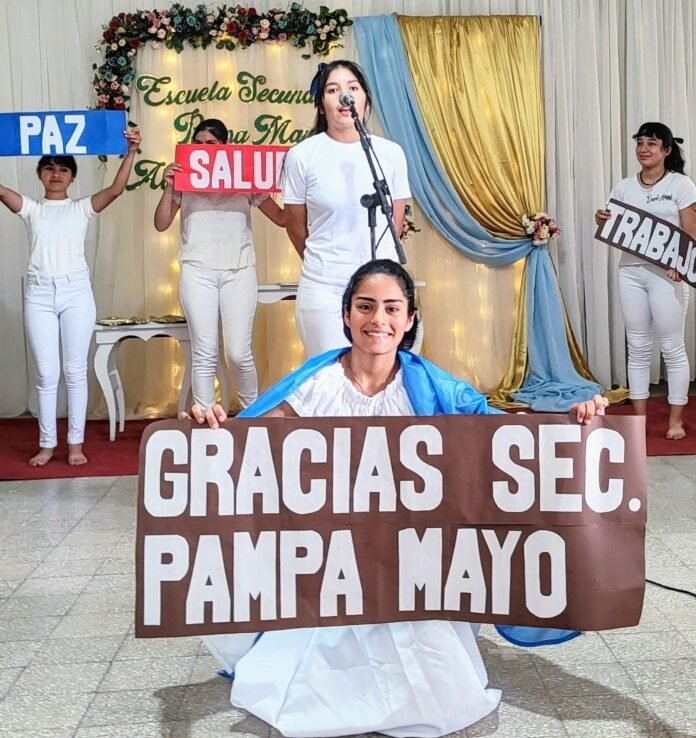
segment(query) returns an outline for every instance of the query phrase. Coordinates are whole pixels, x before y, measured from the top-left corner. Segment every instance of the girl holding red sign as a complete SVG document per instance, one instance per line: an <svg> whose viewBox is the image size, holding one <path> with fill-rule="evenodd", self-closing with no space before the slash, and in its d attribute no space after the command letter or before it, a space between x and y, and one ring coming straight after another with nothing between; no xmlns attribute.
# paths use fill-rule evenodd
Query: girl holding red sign
<svg viewBox="0 0 696 738"><path fill-rule="evenodd" d="M119 197L125 189L141 139L138 128L130 128L123 132L128 142L128 150L111 185L91 196L74 200L69 197L67 192L77 173L77 165L73 156L42 156L36 168L44 191L43 199L35 200L0 185L0 202L24 221L29 238L29 260L24 293L24 316L27 339L36 363L39 432L39 452L28 461L31 466L42 466L52 459L57 442L56 409L61 352L65 382L68 393L68 464L79 465L87 462L83 449L88 394L87 371L88 352L96 318L96 309L85 252L85 238L89 221Z"/></svg>
<svg viewBox="0 0 696 738"><path fill-rule="evenodd" d="M657 334L658 344L667 369L668 399L670 411L667 439L678 440L686 436L683 420L683 408L687 404L690 373L684 338L685 319L689 296L688 288L674 268L666 271L632 253L622 252L619 264L619 288L628 346L628 381L631 401L637 414L646 415L654 335ZM672 223L696 238L696 185L684 172L685 160L679 145L684 141L675 137L666 125L654 121L642 124L634 137L636 144L635 153L642 171L617 183L609 198L637 207ZM597 225L601 225L612 216L609 210L601 209L594 214Z"/></svg>
<svg viewBox="0 0 696 738"><path fill-rule="evenodd" d="M432 738L460 730L484 717L497 707L501 691L489 688L487 674L476 640L478 626L465 622L426 620L365 625L278 630L261 634L217 635L206 638L206 645L234 677L232 703L259 716L288 737L341 736L375 731L391 736ZM343 329L350 348L329 351L314 358L260 397L241 417L433 416L447 414L498 414L474 388L410 352L418 325L413 278L397 263L384 259L367 263L351 276L342 298ZM576 631L499 626L502 635L521 646L561 643L578 635ZM596 414L603 414L608 400L597 395L593 400L575 405L569 414L579 423L589 423ZM228 417L220 405L210 408L191 408L195 422L216 427ZM334 320L331 310L326 310L326 321Z"/></svg>
<svg viewBox="0 0 696 738"><path fill-rule="evenodd" d="M338 60L321 66L312 86L317 110L315 123L309 137L289 150L284 163L283 199L287 217L287 232L302 261L296 306L296 324L307 355L311 357L330 349L346 345L346 339L341 330L341 298L346 284L354 270L372 258L367 210L361 205L361 196L374 190L373 179L350 109L339 99L345 92L352 96L357 113L364 122L369 116L372 106L371 93L362 69L352 61ZM402 233L406 202L410 195L405 154L398 144L377 136L370 136L370 141L380 163L393 198L393 213L396 232ZM398 260L391 237L388 233L378 246L377 256ZM378 210L376 231L378 239L388 224L385 216ZM326 320L328 310L335 320Z"/></svg>
<svg viewBox="0 0 696 738"><path fill-rule="evenodd" d="M246 195L219 193L178 192L174 190L174 174L183 170L180 164L172 163L164 171L165 188L154 215L154 224L158 231L166 230L180 211L181 245L179 256L181 271L179 287L181 303L189 326L192 355L192 390L195 403L207 409L215 404L215 380L219 351L219 323L221 319L225 354L235 377L240 402L243 408L252 403L258 395L258 378L252 350L252 333L257 301L257 282L255 254L251 226L251 207L256 207L277 226L285 227L285 213L269 195ZM207 118L194 130L193 143L219 145L228 142L228 129L221 120Z"/></svg>

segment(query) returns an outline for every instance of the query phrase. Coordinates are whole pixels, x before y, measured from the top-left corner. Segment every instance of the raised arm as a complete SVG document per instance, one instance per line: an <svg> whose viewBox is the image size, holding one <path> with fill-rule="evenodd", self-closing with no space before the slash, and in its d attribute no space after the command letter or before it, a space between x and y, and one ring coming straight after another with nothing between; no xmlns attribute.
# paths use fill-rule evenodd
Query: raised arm
<svg viewBox="0 0 696 738"><path fill-rule="evenodd" d="M92 206L95 212L99 213L102 211L123 193L127 184L131 171L136 152L141 142L141 135L138 128L131 128L124 131L124 135L128 141L128 152L124 157L114 179L113 183L108 187L98 192L92 196L91 201Z"/></svg>
<svg viewBox="0 0 696 738"><path fill-rule="evenodd" d="M183 171L183 167L179 164L175 163L171 163L165 168L163 176L164 176L165 187L154 214L154 224L157 231L161 232L167 230L173 221L179 209L179 205L174 198L174 173Z"/></svg>
<svg viewBox="0 0 696 738"><path fill-rule="evenodd" d="M296 205L286 204L284 207L286 215L286 221L285 225L288 235L300 258L303 258L304 252L306 245L306 239L308 235L307 218L307 210L305 204Z"/></svg>
<svg viewBox="0 0 696 738"><path fill-rule="evenodd" d="M22 196L18 193L4 186L0 185L0 202L8 208L11 212L15 213L19 212L22 206Z"/></svg>
<svg viewBox="0 0 696 738"><path fill-rule="evenodd" d="M286 211L282 208L270 197L269 197L261 203L258 208L264 215L276 225L282 228L286 227Z"/></svg>

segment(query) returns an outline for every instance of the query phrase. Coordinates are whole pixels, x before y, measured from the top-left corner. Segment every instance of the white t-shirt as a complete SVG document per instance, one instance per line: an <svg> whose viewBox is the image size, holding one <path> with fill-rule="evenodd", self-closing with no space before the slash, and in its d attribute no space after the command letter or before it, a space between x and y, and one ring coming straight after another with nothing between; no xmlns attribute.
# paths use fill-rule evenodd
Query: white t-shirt
<svg viewBox="0 0 696 738"><path fill-rule="evenodd" d="M372 396L365 395L357 390L346 376L342 365L338 361L319 370L285 399L300 417L341 417L358 416L362 417L383 416L409 416L415 414L404 385L400 367L391 382L381 391Z"/></svg>
<svg viewBox="0 0 696 738"><path fill-rule="evenodd" d="M238 269L255 265L255 256L251 226L251 206L258 207L269 195L232 195L225 193L176 192L173 197L180 207L181 243L178 262L211 269Z"/></svg>
<svg viewBox="0 0 696 738"><path fill-rule="evenodd" d="M696 184L687 176L673 172L668 172L664 178L652 187L648 188L642 187L636 174L620 181L613 189L609 197L639 208L680 227L680 211L696 203ZM622 252L619 266L646 265L646 261L629 252Z"/></svg>
<svg viewBox="0 0 696 738"><path fill-rule="evenodd" d="M372 175L360 142L348 143L339 142L322 133L306 139L288 151L284 166L283 199L285 204L303 204L307 206L308 234L302 267L303 276L323 283L344 286L355 270L371 258L367 209L360 205L360 196L374 192ZM382 168L393 199L402 200L410 197L406 160L400 145L376 136L371 136L371 142ZM397 258L391 234L386 232L377 250L377 258ZM378 208L376 235L378 240L387 226L386 219Z"/></svg>
<svg viewBox="0 0 696 738"><path fill-rule="evenodd" d="M37 201L22 194L22 206L17 215L24 221L28 233L29 251L28 274L55 277L88 269L84 253L85 239L89 220L96 215L91 203L91 196L79 199L50 200L44 199Z"/></svg>

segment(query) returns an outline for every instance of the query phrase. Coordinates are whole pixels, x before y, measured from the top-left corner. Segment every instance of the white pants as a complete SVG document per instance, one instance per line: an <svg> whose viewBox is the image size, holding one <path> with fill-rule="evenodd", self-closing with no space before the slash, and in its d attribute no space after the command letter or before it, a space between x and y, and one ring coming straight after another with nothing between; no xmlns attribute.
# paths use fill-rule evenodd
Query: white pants
<svg viewBox="0 0 696 738"><path fill-rule="evenodd" d="M83 443L88 398L87 367L88 353L96 317L96 308L87 270L53 278L28 274L26 281L24 318L27 339L36 363L36 381L40 435L39 445L43 448L55 448L57 444L56 417L57 391L60 374L60 353L62 349L63 370L68 396L68 444Z"/></svg>
<svg viewBox="0 0 696 738"><path fill-rule="evenodd" d="M209 409L215 402L215 380L219 351L219 322L221 317L225 353L228 364L233 371L242 408L254 402L258 394L258 379L252 351L253 325L257 302L257 277L255 267L251 266L236 270L217 270L204 268L185 263L181 266L180 285L180 298L188 323L191 341L192 361L192 390L195 403Z"/></svg>
<svg viewBox="0 0 696 738"><path fill-rule="evenodd" d="M343 331L342 297L346 286L341 287L319 283L302 276L299 281L296 305L296 323L299 335L308 359L329 350L346 346L350 344Z"/></svg>
<svg viewBox="0 0 696 738"><path fill-rule="evenodd" d="M690 372L684 341L685 316L688 305L688 286L683 282L675 282L668 278L665 271L657 267L637 265L620 267L619 272L620 297L626 328L628 348L628 379L631 399L641 400L649 397L650 368L654 333L657 338L667 371L669 405L687 405Z"/></svg>

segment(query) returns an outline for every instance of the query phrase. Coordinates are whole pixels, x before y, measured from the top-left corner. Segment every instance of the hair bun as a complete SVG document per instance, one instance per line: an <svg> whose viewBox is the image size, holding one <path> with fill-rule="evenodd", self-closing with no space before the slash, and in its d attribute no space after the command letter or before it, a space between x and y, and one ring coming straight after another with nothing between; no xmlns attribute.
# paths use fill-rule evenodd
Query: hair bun
<svg viewBox="0 0 696 738"><path fill-rule="evenodd" d="M684 139L680 137L673 136L673 140L675 143L680 144L680 145L684 143Z"/></svg>

